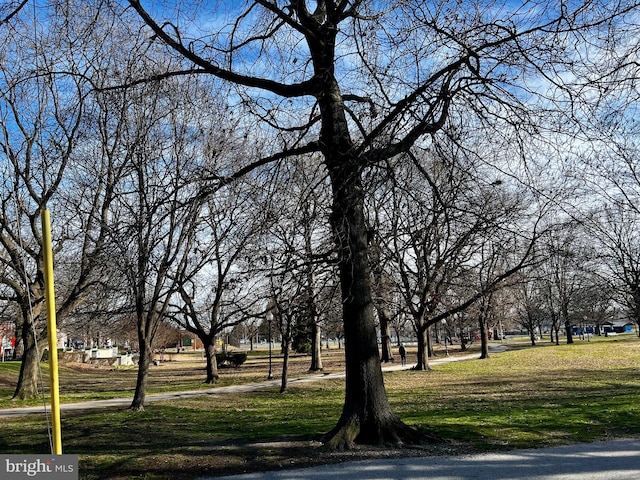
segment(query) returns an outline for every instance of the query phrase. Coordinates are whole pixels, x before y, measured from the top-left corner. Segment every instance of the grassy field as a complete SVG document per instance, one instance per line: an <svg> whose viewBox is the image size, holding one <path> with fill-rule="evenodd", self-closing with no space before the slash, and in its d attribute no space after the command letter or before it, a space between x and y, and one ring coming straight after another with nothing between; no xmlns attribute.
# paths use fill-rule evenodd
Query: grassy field
<svg viewBox="0 0 640 480"><path fill-rule="evenodd" d="M423 455L543 446L640 435L640 340L630 335L566 345L519 349L493 355L490 359L436 365L431 372L406 371L385 373L385 384L394 410L407 423L449 440L445 444L414 449L364 448L352 452L334 453L321 451L318 439L336 423L343 401L343 379L296 385L281 395L276 389L236 395L217 395L149 404L144 412L134 413L120 408L63 415L63 445L65 453L79 453L82 479L189 479L205 475L217 475L381 456ZM135 378L135 370L63 369L68 399L89 396L98 391L97 396L122 396ZM49 451L46 421L38 416L0 421L0 451L7 453L45 453ZM153 371L152 390L200 388L204 373L202 364L166 364ZM265 379L264 359L253 359L238 370L223 371L221 385ZM15 364L0 364L0 393L4 396L15 373ZM341 357L334 354L326 364L334 371L341 369ZM298 358L294 370L301 375L309 359Z"/></svg>

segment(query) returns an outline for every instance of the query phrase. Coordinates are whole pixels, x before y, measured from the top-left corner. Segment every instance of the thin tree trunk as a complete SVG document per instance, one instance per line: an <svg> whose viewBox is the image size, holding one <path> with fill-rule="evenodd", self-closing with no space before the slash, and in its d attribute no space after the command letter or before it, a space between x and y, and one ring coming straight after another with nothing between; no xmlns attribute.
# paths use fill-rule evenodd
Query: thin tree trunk
<svg viewBox="0 0 640 480"><path fill-rule="evenodd" d="M488 331L486 311L482 310L479 319L479 324L481 340L481 352L480 359L487 359L490 357L489 350L489 344Z"/></svg>
<svg viewBox="0 0 640 480"><path fill-rule="evenodd" d="M394 362L394 359L392 351L392 347L390 323L389 319L390 317L386 308L384 307L378 307L377 310L380 324L381 344L382 353L381 360L386 363L390 362Z"/></svg>
<svg viewBox="0 0 640 480"><path fill-rule="evenodd" d="M566 344L570 344L574 343L573 337L572 326L570 319L569 320L568 306L564 301L561 305L561 318L563 321L566 334Z"/></svg>
<svg viewBox="0 0 640 480"><path fill-rule="evenodd" d="M371 267L373 275L374 288L376 293L376 299L375 306L378 316L380 328L381 346L382 352L381 359L383 363L394 362L392 351L390 328L391 315L388 306L391 302L389 292L389 288L385 279L382 263L380 256L380 247L374 240L369 248L369 255Z"/></svg>
<svg viewBox="0 0 640 480"><path fill-rule="evenodd" d="M283 357L282 372L281 382L280 393L284 393L286 391L288 382L288 366L290 347L291 341L287 340L282 342L282 353Z"/></svg>
<svg viewBox="0 0 640 480"><path fill-rule="evenodd" d="M399 346L400 346L402 342L401 342L399 329L395 328L394 329L394 330L396 334L396 341L397 341L396 345Z"/></svg>
<svg viewBox="0 0 640 480"><path fill-rule="evenodd" d="M316 320L311 324L312 330L312 339L311 362L310 371L322 371L323 369L322 359L321 352L321 329Z"/></svg>
<svg viewBox="0 0 640 480"><path fill-rule="evenodd" d="M321 355L321 330L319 324L319 318L318 307L316 302L315 273L312 265L308 264L306 271L306 285L308 300L309 320L309 324L311 331L311 363L309 371L314 372L323 370ZM310 205L306 205L304 214L305 234L305 252L309 259L313 254L313 248L310 228L305 228L310 226L311 218L308 209Z"/></svg>
<svg viewBox="0 0 640 480"><path fill-rule="evenodd" d="M147 339L139 339L139 357L137 375L136 387L133 400L130 409L134 411L144 411L144 404L145 402L149 371L152 358L152 351L150 343Z"/></svg>
<svg viewBox="0 0 640 480"><path fill-rule="evenodd" d="M480 359L487 359L490 357L489 348L489 338L488 331L489 333L488 325L492 302L493 294L490 294L483 298L480 305L479 316L479 324L481 344L481 352Z"/></svg>
<svg viewBox="0 0 640 480"><path fill-rule="evenodd" d="M638 328L638 335L640 338L640 285L636 282L630 286L634 305L633 312L635 316L635 320Z"/></svg>

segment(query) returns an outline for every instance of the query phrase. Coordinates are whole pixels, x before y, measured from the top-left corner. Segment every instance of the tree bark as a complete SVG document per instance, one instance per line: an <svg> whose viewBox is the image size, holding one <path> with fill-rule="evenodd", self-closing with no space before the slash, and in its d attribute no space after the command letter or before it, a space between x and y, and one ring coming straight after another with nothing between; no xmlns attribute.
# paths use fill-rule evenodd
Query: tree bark
<svg viewBox="0 0 640 480"><path fill-rule="evenodd" d="M633 303L633 313L635 317L635 321L638 328L638 335L640 338L640 286L636 281L630 285L630 287Z"/></svg>
<svg viewBox="0 0 640 480"><path fill-rule="evenodd" d="M311 325L312 329L311 364L309 371L314 372L323 370L322 358L321 353L321 329L318 323L316 317Z"/></svg>
<svg viewBox="0 0 640 480"><path fill-rule="evenodd" d="M566 336L567 340L565 343L570 344L574 343L573 339L572 326L570 321L566 320L564 325L565 327Z"/></svg>
<svg viewBox="0 0 640 480"><path fill-rule="evenodd" d="M378 308L378 316L380 324L382 357L381 355L382 362L394 362L394 356L393 358L392 348L390 324L389 318L387 310L383 307L384 308Z"/></svg>
<svg viewBox="0 0 640 480"><path fill-rule="evenodd" d="M480 316L479 320L479 324L481 340L481 352L480 359L487 359L490 357L489 350L489 343L488 332L487 317L485 312L483 311Z"/></svg>
<svg viewBox="0 0 640 480"><path fill-rule="evenodd" d="M206 342L201 338L203 342L205 350L206 362L206 378L205 383L210 384L216 383L219 378L219 375L216 357L215 347L213 341L208 341Z"/></svg>
<svg viewBox="0 0 640 480"><path fill-rule="evenodd" d="M288 340L282 342L282 352L283 358L282 371L281 382L280 393L284 393L286 391L288 383L288 366L290 350L290 346L291 342L287 339Z"/></svg>
<svg viewBox="0 0 640 480"><path fill-rule="evenodd" d="M21 337L23 345L23 351L18 382L12 400L27 400L37 398L39 391L38 387L39 379L39 372L42 349L47 342L41 341L36 347L36 343L30 321L24 321L20 330Z"/></svg>
<svg viewBox="0 0 640 480"><path fill-rule="evenodd" d="M346 381L345 401L340 419L334 428L325 438L327 447L331 449L351 449L355 443L375 445L406 443L416 443L426 438L416 430L406 425L393 413L385 391L376 334L374 308L371 289L368 255L367 232L364 214L364 202L360 171L353 160L339 165L328 162L333 191L333 211L331 220L340 254L339 270L342 299L345 343Z"/></svg>
<svg viewBox="0 0 640 480"><path fill-rule="evenodd" d="M417 336L417 363L414 368L416 370L423 371L430 370L428 359L428 336L427 327L423 326L419 329Z"/></svg>
<svg viewBox="0 0 640 480"><path fill-rule="evenodd" d="M426 337L427 353L427 359L436 356L433 347L433 343L431 334L431 330L428 326L425 330Z"/></svg>
<svg viewBox="0 0 640 480"><path fill-rule="evenodd" d="M130 409L134 411L144 411L144 405L146 397L146 391L147 387L149 370L151 362L152 352L151 346L148 340L146 339L139 338L139 359L135 393Z"/></svg>

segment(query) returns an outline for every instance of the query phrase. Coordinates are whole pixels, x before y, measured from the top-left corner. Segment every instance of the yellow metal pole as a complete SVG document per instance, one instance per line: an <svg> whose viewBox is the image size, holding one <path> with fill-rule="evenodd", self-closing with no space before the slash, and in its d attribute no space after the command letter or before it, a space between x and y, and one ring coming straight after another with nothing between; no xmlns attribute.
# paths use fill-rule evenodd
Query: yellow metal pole
<svg viewBox="0 0 640 480"><path fill-rule="evenodd" d="M53 453L57 455L62 454L59 391L58 360L56 325L56 313L54 287L53 254L52 247L50 221L49 211L45 209L41 209L41 219L43 235L43 248L45 283L45 293L47 316L48 337L49 351L49 365L51 389L51 403L53 434Z"/></svg>

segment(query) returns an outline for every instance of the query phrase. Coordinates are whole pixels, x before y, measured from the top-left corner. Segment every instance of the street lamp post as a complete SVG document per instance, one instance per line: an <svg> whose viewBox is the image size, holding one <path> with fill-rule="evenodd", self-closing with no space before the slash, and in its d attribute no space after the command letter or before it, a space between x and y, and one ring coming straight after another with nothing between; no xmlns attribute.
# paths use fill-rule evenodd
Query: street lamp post
<svg viewBox="0 0 640 480"><path fill-rule="evenodd" d="M268 330L268 336L269 360L269 364L268 379L273 379L272 366L272 344L271 329L271 325L273 317L273 313L269 312L265 315L267 316Z"/></svg>

